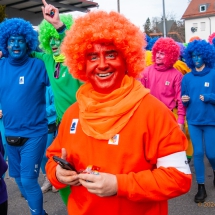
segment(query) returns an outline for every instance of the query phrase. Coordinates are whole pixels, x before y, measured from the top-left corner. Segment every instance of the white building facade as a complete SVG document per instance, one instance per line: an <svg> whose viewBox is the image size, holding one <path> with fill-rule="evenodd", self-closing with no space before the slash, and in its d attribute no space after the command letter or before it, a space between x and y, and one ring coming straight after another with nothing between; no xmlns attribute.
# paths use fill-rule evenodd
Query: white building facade
<svg viewBox="0 0 215 215"><path fill-rule="evenodd" d="M213 0L192 0L188 6L188 7L182 17L185 21L185 42L189 42L189 40L193 37L197 36L201 38L202 39L208 40L208 38L211 34L215 32L215 1Z"/></svg>
<svg viewBox="0 0 215 215"><path fill-rule="evenodd" d="M209 35L211 35L214 31L215 33L215 14L214 16L208 17L202 17L198 18L190 19L185 20L185 38L186 42L189 42L190 38L197 36L201 38L202 39L208 40Z"/></svg>

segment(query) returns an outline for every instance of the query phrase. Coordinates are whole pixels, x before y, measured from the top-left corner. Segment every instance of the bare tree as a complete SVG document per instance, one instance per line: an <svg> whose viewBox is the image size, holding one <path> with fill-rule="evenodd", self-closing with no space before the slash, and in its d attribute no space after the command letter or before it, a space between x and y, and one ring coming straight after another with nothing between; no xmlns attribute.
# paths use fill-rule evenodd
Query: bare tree
<svg viewBox="0 0 215 215"><path fill-rule="evenodd" d="M160 33L161 32L157 26L157 24L161 22L161 18L159 17L152 17L152 23L151 21L152 25L152 32L155 33Z"/></svg>
<svg viewBox="0 0 215 215"><path fill-rule="evenodd" d="M183 20L176 20L176 15L173 13L168 13L166 16L166 21L172 20L174 21L170 29L169 34L167 34L168 37L172 37L175 41L182 42L186 41L185 40L185 25ZM148 35L151 36L153 35L153 37L160 36L162 35L161 29L158 28L158 24L162 22L163 18L162 15L159 17L153 17L151 23L151 31L153 32Z"/></svg>
<svg viewBox="0 0 215 215"><path fill-rule="evenodd" d="M151 27L151 22L149 18L148 17L144 25L143 26L144 28L144 32L148 35L152 32Z"/></svg>

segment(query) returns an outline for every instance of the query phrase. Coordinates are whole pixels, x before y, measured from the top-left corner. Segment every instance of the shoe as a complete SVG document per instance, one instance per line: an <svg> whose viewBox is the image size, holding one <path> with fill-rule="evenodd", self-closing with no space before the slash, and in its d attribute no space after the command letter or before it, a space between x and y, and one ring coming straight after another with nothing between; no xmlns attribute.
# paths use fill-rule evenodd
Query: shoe
<svg viewBox="0 0 215 215"><path fill-rule="evenodd" d="M205 189L205 185L203 184L198 184L198 191L196 195L195 196L194 201L197 203L201 203L205 202L205 200L207 196L206 190Z"/></svg>
<svg viewBox="0 0 215 215"><path fill-rule="evenodd" d="M46 176L45 174L44 177L45 180L41 188L43 194L44 193L45 193L49 191L50 189L51 191L52 186L50 182Z"/></svg>
<svg viewBox="0 0 215 215"><path fill-rule="evenodd" d="M52 187L52 192L55 193L59 191L59 189L58 189L53 186Z"/></svg>

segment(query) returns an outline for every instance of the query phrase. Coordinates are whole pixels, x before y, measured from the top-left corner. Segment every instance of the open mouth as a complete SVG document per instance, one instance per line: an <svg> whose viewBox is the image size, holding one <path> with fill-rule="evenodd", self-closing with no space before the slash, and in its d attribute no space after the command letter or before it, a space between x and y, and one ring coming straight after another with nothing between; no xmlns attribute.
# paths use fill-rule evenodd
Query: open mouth
<svg viewBox="0 0 215 215"><path fill-rule="evenodd" d="M103 78L111 76L113 73L114 72L111 72L107 73L100 73L96 74L98 77Z"/></svg>
<svg viewBox="0 0 215 215"><path fill-rule="evenodd" d="M20 53L20 51L19 50L15 50L12 52L16 53Z"/></svg>
<svg viewBox="0 0 215 215"><path fill-rule="evenodd" d="M52 51L55 52L59 49L57 48L52 48Z"/></svg>

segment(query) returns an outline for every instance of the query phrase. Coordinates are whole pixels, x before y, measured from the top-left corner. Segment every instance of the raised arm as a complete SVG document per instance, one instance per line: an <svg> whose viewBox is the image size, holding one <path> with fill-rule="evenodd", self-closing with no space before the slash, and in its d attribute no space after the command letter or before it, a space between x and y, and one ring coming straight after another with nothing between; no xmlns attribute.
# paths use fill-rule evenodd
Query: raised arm
<svg viewBox="0 0 215 215"><path fill-rule="evenodd" d="M49 23L53 25L55 29L58 29L64 25L64 24L61 20L60 22L59 12L58 8L54 7L53 5L49 4L44 0L41 1L43 2L44 6L42 6L42 10L44 19L48 21Z"/></svg>

